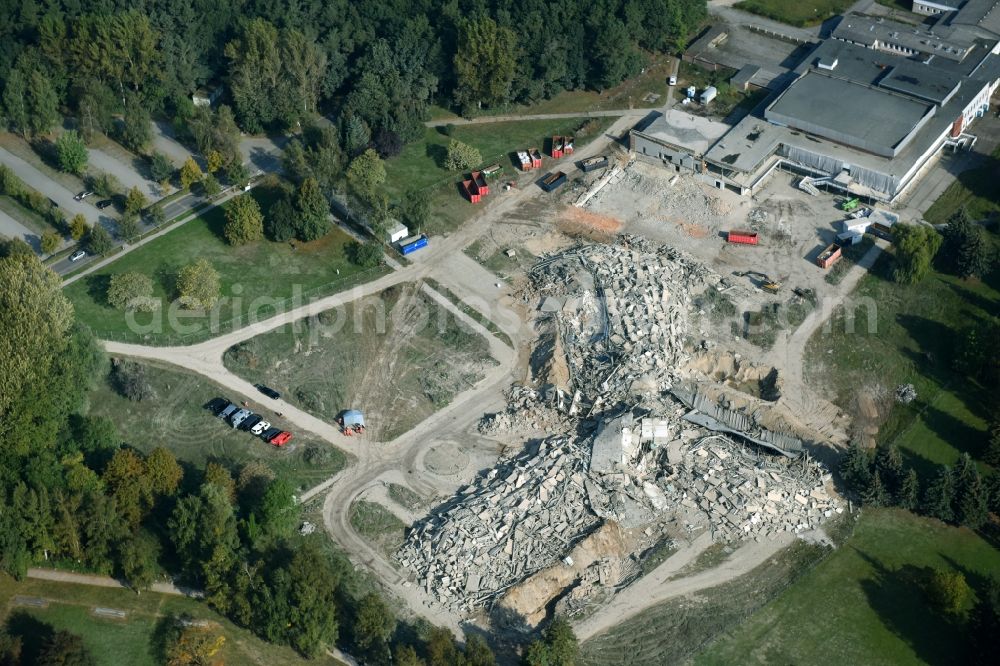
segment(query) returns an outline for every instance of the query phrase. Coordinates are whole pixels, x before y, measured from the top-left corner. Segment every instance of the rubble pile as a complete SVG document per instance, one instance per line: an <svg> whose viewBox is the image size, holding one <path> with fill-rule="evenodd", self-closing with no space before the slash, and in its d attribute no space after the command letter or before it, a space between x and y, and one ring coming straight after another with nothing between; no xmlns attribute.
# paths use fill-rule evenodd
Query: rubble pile
<svg viewBox="0 0 1000 666"><path fill-rule="evenodd" d="M414 528L396 556L402 566L416 572L418 584L445 606L465 609L484 604L496 598L512 585L560 558L574 542L594 528L600 519L587 509L584 485L588 453L565 438L558 437L541 442L537 452L522 454L499 465L447 501L445 508Z"/></svg>
<svg viewBox="0 0 1000 666"><path fill-rule="evenodd" d="M499 433L531 433L544 432L549 433L567 431L570 426L567 417L566 396L564 392L554 388L541 392L525 386L515 385L507 393L507 406L504 411L485 415L478 425L479 432L487 436Z"/></svg>
<svg viewBox="0 0 1000 666"><path fill-rule="evenodd" d="M672 385L678 369L687 358L684 348L690 304L689 291L701 284L719 282L719 276L679 252L635 236L620 236L617 245L598 245L572 250L547 260L533 270L531 287L541 302L543 312L550 312L558 328L571 378L571 388L582 392L584 399L593 406L608 405L631 394L656 394Z"/></svg>

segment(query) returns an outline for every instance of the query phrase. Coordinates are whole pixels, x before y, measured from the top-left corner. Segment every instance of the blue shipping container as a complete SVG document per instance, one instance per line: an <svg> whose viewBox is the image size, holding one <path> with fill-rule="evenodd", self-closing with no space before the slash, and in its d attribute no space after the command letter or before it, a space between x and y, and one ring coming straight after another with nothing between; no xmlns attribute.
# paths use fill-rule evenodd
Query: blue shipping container
<svg viewBox="0 0 1000 666"><path fill-rule="evenodd" d="M406 255L411 253L428 245L428 240L426 236L421 236L421 237L409 243L400 246L401 254Z"/></svg>

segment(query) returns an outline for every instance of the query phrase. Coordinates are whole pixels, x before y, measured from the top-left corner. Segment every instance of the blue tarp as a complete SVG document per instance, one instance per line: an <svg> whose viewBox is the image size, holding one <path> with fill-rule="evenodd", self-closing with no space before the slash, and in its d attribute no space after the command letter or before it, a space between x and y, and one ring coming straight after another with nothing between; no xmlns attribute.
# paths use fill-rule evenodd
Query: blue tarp
<svg viewBox="0 0 1000 666"><path fill-rule="evenodd" d="M364 418L362 413L357 410L349 410L344 412L343 417L343 425L346 427L357 425L364 426Z"/></svg>

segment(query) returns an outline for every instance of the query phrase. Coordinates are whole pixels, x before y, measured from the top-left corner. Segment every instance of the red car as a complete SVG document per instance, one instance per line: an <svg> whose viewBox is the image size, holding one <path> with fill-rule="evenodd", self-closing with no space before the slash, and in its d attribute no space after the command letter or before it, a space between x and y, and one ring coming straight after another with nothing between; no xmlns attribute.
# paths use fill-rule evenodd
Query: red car
<svg viewBox="0 0 1000 666"><path fill-rule="evenodd" d="M282 431L269 440L269 443L277 447L281 447L287 443L293 438L292 434L286 431Z"/></svg>

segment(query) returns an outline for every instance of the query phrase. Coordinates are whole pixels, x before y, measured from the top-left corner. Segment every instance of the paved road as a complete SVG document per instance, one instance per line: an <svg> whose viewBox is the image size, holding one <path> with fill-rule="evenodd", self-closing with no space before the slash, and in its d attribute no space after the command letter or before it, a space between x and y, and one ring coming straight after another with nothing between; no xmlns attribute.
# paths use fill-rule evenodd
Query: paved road
<svg viewBox="0 0 1000 666"><path fill-rule="evenodd" d="M27 242L36 252L40 252L40 238L38 234L25 226L20 222L13 218L4 211L0 210L0 236L4 236L8 238L16 238Z"/></svg>
<svg viewBox="0 0 1000 666"><path fill-rule="evenodd" d="M531 120L564 119L590 117L642 117L658 109L652 108L635 108L631 109L623 109L541 114L517 115L505 115L485 116L468 119L464 118L425 121L425 126L430 127L453 125L485 124L505 122L513 122Z"/></svg>
<svg viewBox="0 0 1000 666"><path fill-rule="evenodd" d="M107 153L95 148L90 148L88 152L89 156L89 165L94 169L111 174L121 183L126 192L136 186L149 200L157 200L162 194L160 186L156 183L143 177L136 169L135 165L127 163Z"/></svg>
<svg viewBox="0 0 1000 666"><path fill-rule="evenodd" d="M38 191L56 203L66 216L70 218L79 213L83 214L91 225L98 223L113 225L113 217L101 214L92 204L74 201L75 192L71 192L26 161L0 146L0 162L8 166L30 187Z"/></svg>
<svg viewBox="0 0 1000 666"><path fill-rule="evenodd" d="M155 151L162 153L168 157L176 167L180 167L188 158L195 155L176 139L173 129L168 123L157 121L153 123L153 146Z"/></svg>

